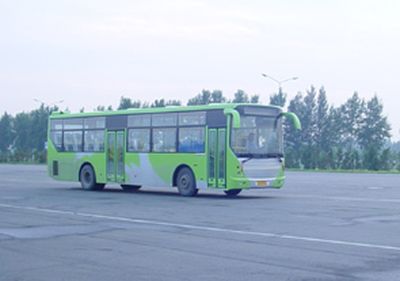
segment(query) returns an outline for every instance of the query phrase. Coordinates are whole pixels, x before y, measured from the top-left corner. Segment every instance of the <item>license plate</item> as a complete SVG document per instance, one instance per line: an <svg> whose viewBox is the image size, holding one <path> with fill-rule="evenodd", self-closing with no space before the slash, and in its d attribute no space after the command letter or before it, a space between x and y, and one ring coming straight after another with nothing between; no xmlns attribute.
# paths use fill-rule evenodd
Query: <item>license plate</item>
<svg viewBox="0 0 400 281"><path fill-rule="evenodd" d="M256 184L257 187L267 187L268 186L268 182L266 181L257 181Z"/></svg>

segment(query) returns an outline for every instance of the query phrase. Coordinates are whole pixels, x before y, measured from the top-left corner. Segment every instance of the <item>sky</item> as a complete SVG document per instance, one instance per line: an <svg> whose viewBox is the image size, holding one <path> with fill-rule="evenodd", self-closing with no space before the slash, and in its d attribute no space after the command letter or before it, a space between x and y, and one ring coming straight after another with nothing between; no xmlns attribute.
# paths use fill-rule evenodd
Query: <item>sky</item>
<svg viewBox="0 0 400 281"><path fill-rule="evenodd" d="M265 73L279 80L297 76L298 80L286 82L282 85L290 100L299 92L304 92L312 85L325 88L330 104L339 105L346 101L356 90L362 98L369 99L376 94L384 105L384 112L392 127L393 140L400 140L400 16L400 1L394 0L337 0L333 1L289 0L274 1L242 0L148 0L144 1L124 0L57 0L14 1L0 0L0 114L28 111L38 107L38 100L50 105L63 99L59 106L75 112L84 107L88 112L100 105L117 107L121 96L148 101L162 98L186 101L205 89L221 89L225 96L231 97L238 88L248 93L260 95L262 103L268 103L269 95L277 90L278 84L260 75Z"/></svg>

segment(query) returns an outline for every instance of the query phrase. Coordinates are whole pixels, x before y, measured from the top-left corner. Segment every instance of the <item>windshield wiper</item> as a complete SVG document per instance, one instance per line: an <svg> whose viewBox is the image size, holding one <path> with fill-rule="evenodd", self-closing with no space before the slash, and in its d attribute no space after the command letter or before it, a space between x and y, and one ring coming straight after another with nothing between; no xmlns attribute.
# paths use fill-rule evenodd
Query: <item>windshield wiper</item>
<svg viewBox="0 0 400 281"><path fill-rule="evenodd" d="M255 157L251 156L247 158L241 162L243 164L254 158Z"/></svg>
<svg viewBox="0 0 400 281"><path fill-rule="evenodd" d="M245 163L254 158L254 155L250 153L246 153L242 155L239 156L242 157L247 158L241 161L242 164Z"/></svg>
<svg viewBox="0 0 400 281"><path fill-rule="evenodd" d="M247 158L243 160L240 162L245 163L254 158L282 158L284 157L283 153L264 153L256 154L250 153L246 153L239 156L240 157Z"/></svg>

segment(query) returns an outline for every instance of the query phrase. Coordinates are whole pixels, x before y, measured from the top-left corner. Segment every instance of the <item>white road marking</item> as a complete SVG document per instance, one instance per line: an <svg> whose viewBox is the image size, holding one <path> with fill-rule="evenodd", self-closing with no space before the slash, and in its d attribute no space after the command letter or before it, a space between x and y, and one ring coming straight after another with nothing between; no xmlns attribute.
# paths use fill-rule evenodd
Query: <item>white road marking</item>
<svg viewBox="0 0 400 281"><path fill-rule="evenodd" d="M67 215L101 219L138 224L156 225L160 226L184 228L184 229L205 231L214 232L221 232L233 234L256 236L290 240L294 240L310 242L356 247L386 250L400 252L400 247L387 245L374 244L368 243L339 240L325 239L312 237L291 235L263 232L240 230L195 225L158 221L154 220L138 219L90 213L67 211L37 207L23 206L4 204L0 203L0 207L34 211L45 213Z"/></svg>
<svg viewBox="0 0 400 281"><path fill-rule="evenodd" d="M391 203L400 203L400 199L377 198L371 198L353 197L333 196L325 196L305 195L286 194L281 197L303 198L314 199L328 200L343 201L368 202L372 202Z"/></svg>
<svg viewBox="0 0 400 281"><path fill-rule="evenodd" d="M370 186L372 187L367 187L367 189L372 190L380 190L384 189L384 187L376 186Z"/></svg>

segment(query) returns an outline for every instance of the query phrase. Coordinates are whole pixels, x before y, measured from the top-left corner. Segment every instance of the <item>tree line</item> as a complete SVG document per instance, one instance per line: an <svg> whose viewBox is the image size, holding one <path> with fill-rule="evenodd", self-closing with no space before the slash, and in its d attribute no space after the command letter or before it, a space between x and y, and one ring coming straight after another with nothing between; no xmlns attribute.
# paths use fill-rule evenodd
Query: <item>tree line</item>
<svg viewBox="0 0 400 281"><path fill-rule="evenodd" d="M376 95L369 100L362 99L356 92L343 104L336 107L328 104L326 90L322 87L317 91L313 86L305 94L299 93L288 103L288 110L296 113L302 122L302 131L295 131L290 123L285 125L285 136L286 162L288 167L306 169L340 169L357 170L361 169L372 170L387 170L400 169L400 152L398 145L390 142L391 128L386 118L383 114L383 106ZM283 106L286 101L286 94L279 93L271 97L271 103Z"/></svg>
<svg viewBox="0 0 400 281"><path fill-rule="evenodd" d="M0 119L0 162L37 162L42 163L46 161L45 144L47 137L47 128L48 118L52 111L57 111L58 107L48 107L42 104L41 104L39 108L27 113L28 112L22 112L13 116L5 112Z"/></svg>
<svg viewBox="0 0 400 281"><path fill-rule="evenodd" d="M295 130L289 122L285 122L284 126L285 134L285 148L286 166L290 168L306 169L383 170L400 170L400 142L392 143L390 139L391 128L386 118L383 114L383 106L376 95L368 101L362 98L355 92L343 105L335 106L329 104L324 86L317 89L312 86L304 93L299 92L292 100L287 101L287 94L280 90L270 96L270 104L285 107L298 115L302 123L302 131ZM39 108L28 112L22 112L13 116L5 112L0 119L0 162L37 162L42 163L46 161L45 143L46 141L48 116L54 111L60 110L55 106L51 107L41 104ZM189 99L186 105L199 105L228 102L241 103L259 103L259 95L249 95L242 90L237 90L231 99L224 96L221 90L202 90L199 94ZM157 99L150 103L122 96L117 109L175 106L183 105L181 101L175 100ZM99 105L93 111L113 110L112 106ZM80 111L85 112L83 107Z"/></svg>

